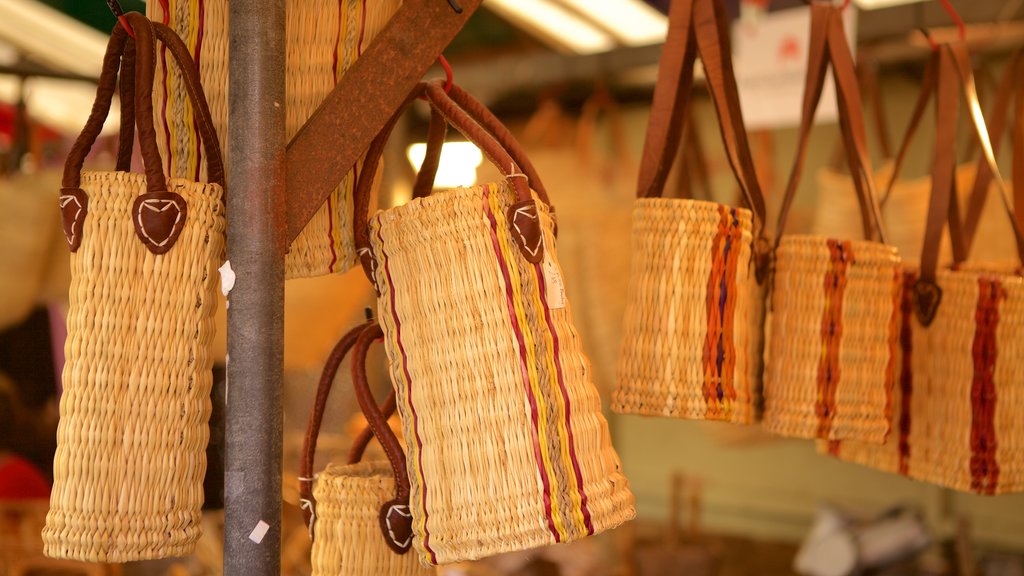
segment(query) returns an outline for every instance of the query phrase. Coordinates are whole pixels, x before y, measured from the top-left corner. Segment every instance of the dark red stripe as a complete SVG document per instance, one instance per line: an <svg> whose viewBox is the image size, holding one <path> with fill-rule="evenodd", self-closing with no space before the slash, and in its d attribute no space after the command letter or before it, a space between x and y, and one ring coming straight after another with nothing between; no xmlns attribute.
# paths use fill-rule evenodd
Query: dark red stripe
<svg viewBox="0 0 1024 576"><path fill-rule="evenodd" d="M564 422L567 433L568 448L579 495L581 500L581 510L588 536L594 534L594 529L589 509L587 496L584 490L582 474L574 446L574 437L571 424L571 403L565 386L559 351L559 339L552 320L546 297L546 282L541 264L534 264L534 269L538 284L538 288L548 330L552 338L554 362L556 366L557 380L564 407Z"/></svg>
<svg viewBox="0 0 1024 576"><path fill-rule="evenodd" d="M722 336L722 313L720 302L722 296L721 278L725 264L722 246L728 233L728 226L725 209L720 206L718 228L715 234L710 252L711 268L707 278L705 306L706 312L706 332L703 359L704 382L702 388L703 396L708 418L715 418L721 414L721 364L718 360L720 343Z"/></svg>
<svg viewBox="0 0 1024 576"><path fill-rule="evenodd" d="M424 530L423 539L423 546L430 556L432 564L437 565L437 558L435 553L430 547L429 542L430 536L427 526L429 518L427 506L427 494L426 479L423 473L423 445L418 426L418 417L412 397L412 380L408 368L408 359L401 337L401 322L397 312L394 285L390 272L389 259L383 247L384 243L378 228L377 235L383 258L383 267L388 287L393 321L395 325L395 337L401 357L403 374L406 382L407 403L412 416L412 425L415 441L418 448L417 457L419 472L422 479L421 484L421 503L424 516L423 521Z"/></svg>
<svg viewBox="0 0 1024 576"><path fill-rule="evenodd" d="M913 397L913 334L914 302L914 285L917 280L917 274L908 271L903 274L902 285L902 296L900 306L901 321L900 332L901 361L900 382L900 410L898 422L898 447L899 459L898 470L900 474L905 475L909 474L909 462L911 454L910 438L912 422L911 404Z"/></svg>
<svg viewBox="0 0 1024 576"><path fill-rule="evenodd" d="M198 24L196 43L194 49L193 58L197 75L201 76L201 70L200 65L204 31L205 17L205 9L204 0L198 0ZM203 158L201 140L199 135L198 120L195 110L193 108L193 133L195 134L196 142L195 150L196 156L196 164L194 176L194 180L198 182L200 179L200 173L203 162Z"/></svg>
<svg viewBox="0 0 1024 576"><path fill-rule="evenodd" d="M541 477L543 488L543 499L548 527L556 542L561 542L561 537L554 523L551 496L550 480L544 465L538 432L539 420L537 403L531 388L526 351L526 346L522 331L518 321L514 304L514 294L512 289L510 275L498 240L496 219L490 207L489 201L490 191L488 187L483 186L483 208L490 224L490 230L493 248L503 276L506 293L506 302L511 324L516 335L520 357L521 375L531 410L531 417L533 425L531 429L535 458Z"/></svg>
<svg viewBox="0 0 1024 576"><path fill-rule="evenodd" d="M823 287L826 297L826 305L821 324L821 340L824 353L819 364L817 381L819 396L816 406L816 413L819 419L819 424L817 434L818 438L828 438L831 433L836 407L835 402L836 388L841 376L839 352L843 329L842 322L843 299L845 291L847 267L853 256L848 244L834 239L827 240L830 256L829 268L823 279Z"/></svg>
<svg viewBox="0 0 1024 576"><path fill-rule="evenodd" d="M338 81L338 75L339 53L341 45L342 21L341 15L344 9L343 6L343 0L338 0L338 26L335 45L332 58L332 71L336 85Z"/></svg>
<svg viewBox="0 0 1024 576"><path fill-rule="evenodd" d="M170 73L167 66L166 47L161 44L160 49L161 61L163 68L164 79L163 86L163 99L161 110L165 140L167 151L167 161L166 173L173 177L173 151L170 132L168 116L169 85L171 80ZM169 0L159 0L163 10L162 24L169 25L170 13Z"/></svg>
<svg viewBox="0 0 1024 576"><path fill-rule="evenodd" d="M998 485L999 467L996 458L997 439L994 420L997 397L994 380L997 355L997 333L999 318L999 301L1005 297L1005 291L999 279L980 278L978 282L979 292L975 316L976 326L972 350L974 369L971 391L972 413L971 440L971 489L979 493L994 494Z"/></svg>

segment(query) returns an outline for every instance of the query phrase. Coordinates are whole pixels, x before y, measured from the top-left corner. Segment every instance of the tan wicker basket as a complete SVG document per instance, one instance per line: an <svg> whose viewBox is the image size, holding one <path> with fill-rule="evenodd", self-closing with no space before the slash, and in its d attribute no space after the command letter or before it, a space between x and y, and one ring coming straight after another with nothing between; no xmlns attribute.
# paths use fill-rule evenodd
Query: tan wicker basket
<svg viewBox="0 0 1024 576"><path fill-rule="evenodd" d="M63 385L50 509L43 534L47 556L90 561L117 562L187 555L199 537L212 376L209 349L212 340L217 268L224 252L223 167L199 83L191 84L189 96L197 106L211 183L164 178L152 124L152 77L137 73L135 93L145 175L126 172L79 172L109 109L126 32L118 26L111 37L93 111L65 166L61 203L65 229L71 250L72 279ZM193 66L183 45L167 27L152 27L144 16L134 13L127 15L136 34L139 54L153 54L153 31L185 70Z"/></svg>
<svg viewBox="0 0 1024 576"><path fill-rule="evenodd" d="M831 5L812 5L812 37L797 160L790 176L777 229L772 309L765 381L765 429L779 435L810 438L859 440L883 443L889 430L898 341L900 292L900 259L895 249L885 244L883 228L865 145L864 126L854 68L842 24L841 10ZM810 129L829 63L836 79L842 130L859 199L866 237L879 237L883 242L843 240L814 236L782 234L800 175Z"/></svg>
<svg viewBox="0 0 1024 576"><path fill-rule="evenodd" d="M287 0L286 12L286 137L293 137L349 68L369 45L401 4L401 0L357 0L345 2L330 0ZM228 70L228 0L153 0L147 3L147 13L154 20L171 26L184 38L199 66L201 79L207 90L216 128L222 134L227 134ZM291 245L286 260L286 277L296 278L346 272L356 261L351 232L352 188L361 164L356 165ZM202 165L196 132L180 75L165 65L165 54L161 52L158 63L155 113L161 150L166 162L165 170L184 178L197 179Z"/></svg>
<svg viewBox="0 0 1024 576"><path fill-rule="evenodd" d="M442 564L574 540L618 526L634 516L634 499L616 454L564 292L554 246L553 219L542 184L510 134L484 107L455 86L448 97L440 83L425 88L432 105L502 170L507 181L439 192L373 216L368 229L356 226L357 244L366 246L364 265L379 290L378 306L405 436L409 444L409 472L416 547L425 563ZM356 218L365 218L368 193L360 182ZM387 130L371 146L368 161L382 150Z"/></svg>
<svg viewBox="0 0 1024 576"><path fill-rule="evenodd" d="M395 411L395 393L391 393L380 410L373 401L366 379L365 368L366 353L372 341L383 334L376 323L357 327L344 336L331 352L324 370L308 424L300 476L302 505L312 538L311 563L313 576L360 576L368 574L383 574L399 576L430 574L434 572L419 563L415 555L410 554L412 534L408 503L409 487L402 448L385 420ZM355 440L346 465L330 464L313 479L312 474L317 440L328 396L343 358L353 348L353 385L369 427ZM367 444L376 435L391 461L361 462Z"/></svg>
<svg viewBox="0 0 1024 576"><path fill-rule="evenodd" d="M764 202L754 170L731 67L724 5L718 0L698 0L673 2L665 54L662 58L646 139L633 218L632 263L617 386L612 407L618 413L752 423L759 417L764 291L757 275L767 244L764 238ZM703 60L710 90L722 128L723 142L737 180L752 211L699 200L661 198L672 159L676 157L696 53ZM695 26L694 21L710 19L716 26Z"/></svg>

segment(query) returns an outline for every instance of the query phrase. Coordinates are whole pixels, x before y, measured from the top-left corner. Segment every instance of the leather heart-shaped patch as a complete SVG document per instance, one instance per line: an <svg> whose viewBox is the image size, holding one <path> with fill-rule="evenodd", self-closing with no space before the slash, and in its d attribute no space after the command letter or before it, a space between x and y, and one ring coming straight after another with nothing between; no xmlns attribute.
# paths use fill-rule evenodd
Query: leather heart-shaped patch
<svg viewBox="0 0 1024 576"><path fill-rule="evenodd" d="M536 204L534 200L525 200L514 204L508 208L507 217L510 223L514 239L525 259L530 263L539 264L543 259L543 236Z"/></svg>
<svg viewBox="0 0 1024 576"><path fill-rule="evenodd" d="M942 299L943 294L941 288L933 281L922 279L918 279L913 286L914 308L915 314L922 325L928 327L933 322Z"/></svg>
<svg viewBox="0 0 1024 576"><path fill-rule="evenodd" d="M59 204L62 220L63 229L71 252L76 252L81 243L85 217L88 211L88 198L84 191L78 188L62 188Z"/></svg>
<svg viewBox="0 0 1024 576"><path fill-rule="evenodd" d="M383 504L380 513L380 522L386 543L396 554L405 554L411 547L413 534L412 527L412 515L406 500L395 499Z"/></svg>
<svg viewBox="0 0 1024 576"><path fill-rule="evenodd" d="M147 248L154 254L163 254L169 251L174 245L184 226L187 215L187 205L185 201L179 194L172 192L150 192L137 197L133 205L132 216L136 234Z"/></svg>

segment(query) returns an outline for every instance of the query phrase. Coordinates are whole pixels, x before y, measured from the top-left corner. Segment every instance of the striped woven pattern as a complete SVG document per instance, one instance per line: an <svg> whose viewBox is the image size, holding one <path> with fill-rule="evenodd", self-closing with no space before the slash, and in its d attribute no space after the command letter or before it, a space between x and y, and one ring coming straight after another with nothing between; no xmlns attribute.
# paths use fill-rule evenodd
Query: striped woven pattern
<svg viewBox="0 0 1024 576"><path fill-rule="evenodd" d="M748 210L695 200L650 198L637 200L633 218L633 254L630 290L624 325L624 344L619 366L619 380L612 408L619 413L751 423L759 411L763 305L763 292L756 280L751 260L752 216Z"/></svg>
<svg viewBox="0 0 1024 576"><path fill-rule="evenodd" d="M506 215L516 196L504 182L442 192L375 215L369 224L376 282L380 290L379 314L409 451L408 461L415 546L425 563L442 564L579 539L614 527L634 517L634 499L614 449L587 361L563 294L550 282L560 276L550 214L542 202L539 212L545 241L545 263L534 265L525 260L514 243Z"/></svg>
<svg viewBox="0 0 1024 576"><path fill-rule="evenodd" d="M933 421L927 416L926 410L930 395L927 378L921 377L925 372L929 355L926 333L919 329L914 314L913 286L917 279L917 274L906 270L903 274L900 310L900 339L897 384L894 388L890 416L890 433L884 444L847 440L818 441L819 451L829 454L842 460L905 476L919 476L918 468L928 461L929 455L926 451Z"/></svg>
<svg viewBox="0 0 1024 576"><path fill-rule="evenodd" d="M71 255L72 279L63 383L50 509L43 534L47 556L97 562L117 562L187 555L199 537L212 378L209 349L213 336L217 267L223 257L225 222L221 186L174 179L168 185L188 203L188 218L173 250L156 257L137 238L129 211L136 197L147 190L144 175L119 172L85 172L80 186L90 197L79 250Z"/></svg>
<svg viewBox="0 0 1024 576"><path fill-rule="evenodd" d="M288 0L286 8L286 137L293 137L388 21L400 5L402 0ZM152 0L146 4L149 18L170 25L186 41L198 65L217 131L226 143L228 87L228 0ZM362 162L344 179L291 246L286 261L286 277L295 278L345 272L355 263L355 251L352 239L352 188ZM193 180L205 175L195 128L181 78L173 66L166 67L166 56L161 46L156 75L154 105L161 153L165 161L165 172ZM224 158L226 165L229 160L225 150Z"/></svg>
<svg viewBox="0 0 1024 576"><path fill-rule="evenodd" d="M1024 409L1024 279L1017 273L999 273L968 268L960 271L943 271L938 274L938 282L943 291L943 300L933 323L927 330L931 348L926 369L930 386L926 411L931 424L927 447L931 456L927 465L915 477L959 490L991 495L1024 491L1024 430L1019 417Z"/></svg>
<svg viewBox="0 0 1024 576"><path fill-rule="evenodd" d="M851 439L879 443L885 441L889 428L899 340L901 278L897 253L893 248L873 242L837 240L814 236L786 235L776 251L776 271L765 382L765 429L780 435L834 440Z"/></svg>
<svg viewBox="0 0 1024 576"><path fill-rule="evenodd" d="M385 460L342 465L330 465L316 477L313 488L316 505L316 536L313 540L311 556L313 576L361 576L371 574L394 576L406 576L433 574L435 570L424 567L413 554L399 555L390 550L381 537L379 515L382 506L395 496L395 483L390 466Z"/></svg>

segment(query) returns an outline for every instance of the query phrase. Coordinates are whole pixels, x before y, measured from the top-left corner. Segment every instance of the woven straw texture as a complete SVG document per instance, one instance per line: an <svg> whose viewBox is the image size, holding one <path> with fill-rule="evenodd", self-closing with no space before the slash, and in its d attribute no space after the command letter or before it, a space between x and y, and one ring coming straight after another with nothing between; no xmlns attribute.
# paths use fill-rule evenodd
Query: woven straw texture
<svg viewBox="0 0 1024 576"><path fill-rule="evenodd" d="M538 201L545 246L544 264L528 264L515 245L505 213L516 197L507 184L488 184L442 192L375 215L369 222L376 283L380 287L379 312L404 431L409 444L410 505L414 518L414 544L425 563L442 564L574 540L609 529L635 517L634 499L614 449L587 361L562 292L555 285L560 277L550 215L545 205Z"/></svg>
<svg viewBox="0 0 1024 576"><path fill-rule="evenodd" d="M55 186L36 185L32 176L17 176L10 178L0 178L0 247L0 303L0 330L18 324L28 316L39 297L51 263L52 244L64 243L59 213L54 209L59 188L59 180ZM49 178L44 183L52 184Z"/></svg>
<svg viewBox="0 0 1024 576"><path fill-rule="evenodd" d="M917 478L956 489L984 494L999 494L1024 491L1024 428L1019 420L1024 407L1024 278L1015 273L998 273L966 267L963 271L940 271L936 280L943 291L943 299L933 323L926 331L929 344L927 363L926 413L929 423L926 450L929 456L927 465L915 474Z"/></svg>
<svg viewBox="0 0 1024 576"><path fill-rule="evenodd" d="M868 241L841 241L816 236L784 235L776 253L776 268L765 380L765 405L764 426L768 431L785 436L838 440L850 439L882 443L888 434L899 339L900 261L894 248Z"/></svg>
<svg viewBox="0 0 1024 576"><path fill-rule="evenodd" d="M897 369L897 385L893 388L892 407L890 414L890 433L885 442L881 444L851 440L837 441L818 440L818 450L842 460L905 476L919 476L921 467L928 463L927 447L933 421L927 416L927 407L930 401L925 379L918 376L925 373L928 360L928 346L927 335L919 327L914 315L914 302L912 289L917 277L916 273L904 271L900 309L900 342Z"/></svg>
<svg viewBox="0 0 1024 576"><path fill-rule="evenodd" d="M43 537L47 556L88 561L117 562L187 555L199 536L210 401L212 359L208 351L214 332L213 317L218 264L223 257L225 222L221 186L174 179L168 183L188 204L188 218L173 250L156 257L137 239L130 212L134 199L147 189L144 175L119 172L85 172L80 186L90 197L79 250L71 256L72 280L64 372L51 502Z"/></svg>
<svg viewBox="0 0 1024 576"><path fill-rule="evenodd" d="M312 544L311 562L313 576L360 576L374 574L397 576L434 574L434 570L421 565L414 554L397 555L381 539L379 516L381 506L395 496L395 483L391 467L385 460L343 465L330 465L316 477L313 489L316 502L316 535Z"/></svg>
<svg viewBox="0 0 1024 576"><path fill-rule="evenodd" d="M931 179L929 175L916 178L901 178L896 181L886 203L882 205L882 213L889 244L897 248L905 264L915 266L921 254L928 203L931 192ZM839 238L853 238L863 234L859 220L849 216L859 211L853 184L849 176L830 169L822 169L817 174L818 193L813 233ZM978 230L972 253L976 259L983 261L996 261L1011 258L1015 253L1013 234L1005 218L997 189L993 186L987 199L981 220L987 224ZM965 206L975 178L976 163L958 165L956 179L961 205ZM874 173L876 189L885 190L892 173L892 164L886 164ZM940 262L949 263L953 260L947 236L940 249Z"/></svg>
<svg viewBox="0 0 1024 576"><path fill-rule="evenodd" d="M400 6L402 0L288 0L286 7L286 137L292 138ZM198 65L216 128L223 142L227 142L228 60L228 0L152 0L146 4L150 19L168 24L184 39ZM347 175L291 246L286 259L286 277L291 278L309 277L348 271L356 260L350 225L352 220L352 188L361 162ZM183 82L173 66L167 68L165 51L161 46L158 58L154 103L160 150L165 162L165 173L196 180L205 178L205 169ZM224 150L225 165L230 160Z"/></svg>
<svg viewBox="0 0 1024 576"><path fill-rule="evenodd" d="M751 261L752 217L748 210L695 200L650 198L637 200L633 218L632 270L624 328L624 343L619 368L619 383L613 401L613 410L621 413L728 421L738 423L753 423L759 412L763 305L763 291L756 279Z"/></svg>

